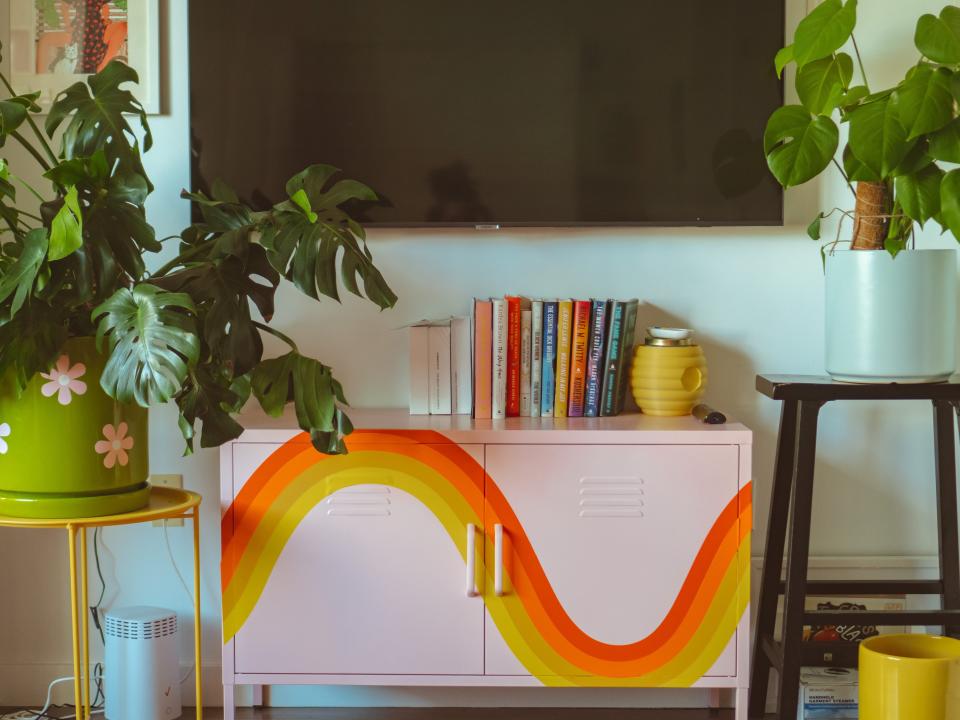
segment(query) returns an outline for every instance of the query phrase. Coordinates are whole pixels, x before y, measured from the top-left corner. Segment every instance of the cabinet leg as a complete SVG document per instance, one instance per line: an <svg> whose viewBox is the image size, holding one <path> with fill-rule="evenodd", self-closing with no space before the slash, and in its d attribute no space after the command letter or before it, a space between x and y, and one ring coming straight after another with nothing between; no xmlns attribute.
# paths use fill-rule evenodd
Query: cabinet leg
<svg viewBox="0 0 960 720"><path fill-rule="evenodd" d="M713 711L718 710L721 705L721 690L718 688L710 688L708 691L708 702L709 708Z"/></svg>
<svg viewBox="0 0 960 720"><path fill-rule="evenodd" d="M942 608L947 609L960 609L960 539L958 535L957 485L955 464L956 460L954 433L953 405L946 401L933 401L938 514L938 529L940 574L943 584ZM953 626L944 628L946 636L960 637L960 627Z"/></svg>
<svg viewBox="0 0 960 720"><path fill-rule="evenodd" d="M749 692L748 688L743 688L739 687L736 689L735 704L735 720L748 720L749 696Z"/></svg>
<svg viewBox="0 0 960 720"><path fill-rule="evenodd" d="M237 686L230 684L223 684L223 720L235 720L236 708L235 687Z"/></svg>
<svg viewBox="0 0 960 720"><path fill-rule="evenodd" d="M256 708L262 707L264 703L263 696L263 685L253 685L251 688L251 696L252 700L251 705Z"/></svg>
<svg viewBox="0 0 960 720"><path fill-rule="evenodd" d="M796 715L799 692L799 680L802 661L802 644L803 616L805 607L814 476L818 414L822 403L814 401L803 401L800 406L797 453L792 493L792 501L785 595L785 607L782 646L782 665L780 670L777 718L785 720Z"/></svg>
<svg viewBox="0 0 960 720"><path fill-rule="evenodd" d="M771 665L763 650L763 637L773 639L779 598L779 587L787 529L797 438L797 426L798 404L796 400L785 400L782 405L780 425L774 470L773 485L766 531L766 541L760 586L758 610L753 647L749 714L753 717L762 717L765 711Z"/></svg>

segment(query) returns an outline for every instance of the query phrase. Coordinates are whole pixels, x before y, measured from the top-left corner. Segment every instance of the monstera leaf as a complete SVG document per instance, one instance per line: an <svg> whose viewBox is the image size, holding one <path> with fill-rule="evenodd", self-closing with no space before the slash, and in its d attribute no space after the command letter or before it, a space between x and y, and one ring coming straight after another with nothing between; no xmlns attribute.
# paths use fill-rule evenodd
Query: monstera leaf
<svg viewBox="0 0 960 720"><path fill-rule="evenodd" d="M823 116L814 116L802 106L791 105L778 109L770 118L764 136L764 145L769 167L779 182L786 187L798 185L808 181L824 170L834 156L839 143L839 130L830 118Z"/></svg>
<svg viewBox="0 0 960 720"><path fill-rule="evenodd" d="M100 383L108 394L122 402L135 402L144 407L156 402L167 402L179 392L190 368L198 362L200 344L193 316L195 309L191 299L187 294L167 292L149 284L140 284L131 289L121 288L93 311L92 318L97 323L97 346L102 349L105 339L109 344L110 354Z"/></svg>
<svg viewBox="0 0 960 720"><path fill-rule="evenodd" d="M19 256L11 267L7 268L0 279L0 303L5 303L12 295L12 300L8 310L0 310L0 323L4 323L19 312L33 290L35 281L48 251L48 236L45 229L39 228L30 231L25 235Z"/></svg>
<svg viewBox="0 0 960 720"><path fill-rule="evenodd" d="M352 430L352 424L336 403L346 403L341 385L333 376L331 369L317 361L293 351L280 357L263 361L254 371L252 377L252 391L266 413L276 417L280 415L288 402L293 401L299 426L311 435L312 443L317 450L324 453L336 453L346 451L342 438Z"/></svg>
<svg viewBox="0 0 960 720"><path fill-rule="evenodd" d="M143 106L129 90L121 89L120 85L129 82L138 83L137 71L114 59L101 71L84 82L77 82L58 94L46 120L46 130L51 136L66 122L63 134L63 157L68 160L79 157L88 157L102 150L111 166L117 161L125 172L134 172L147 180L141 160L137 138L127 120L127 114L138 117L144 133L143 150L148 151L152 145L152 137Z"/></svg>
<svg viewBox="0 0 960 720"><path fill-rule="evenodd" d="M849 147L855 157L866 166L877 179L890 177L908 154L913 144L907 141L907 131L896 108L888 98L862 105L851 113L849 122L850 128Z"/></svg>
<svg viewBox="0 0 960 720"><path fill-rule="evenodd" d="M186 455L194 452L195 426L198 421L202 423L200 442L201 447L215 447L238 437L243 431L243 427L232 417L232 413L238 413L249 396L249 381L245 379L240 382L230 380L226 373L208 365L198 367L190 373L183 390L176 399L180 412L179 425L187 446Z"/></svg>
<svg viewBox="0 0 960 720"><path fill-rule="evenodd" d="M829 56L843 46L849 39L856 24L857 0L825 0L799 23L794 37L793 54L797 64L801 68L809 62Z"/></svg>
<svg viewBox="0 0 960 720"><path fill-rule="evenodd" d="M931 14L925 14L919 19L915 34L915 44L922 54L934 62L952 65L960 63L960 8L949 4L941 12L939 17Z"/></svg>

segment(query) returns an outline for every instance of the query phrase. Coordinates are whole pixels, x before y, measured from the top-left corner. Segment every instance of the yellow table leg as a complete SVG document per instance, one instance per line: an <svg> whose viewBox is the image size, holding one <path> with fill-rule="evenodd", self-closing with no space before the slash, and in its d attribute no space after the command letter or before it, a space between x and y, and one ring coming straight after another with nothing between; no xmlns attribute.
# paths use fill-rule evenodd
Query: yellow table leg
<svg viewBox="0 0 960 720"><path fill-rule="evenodd" d="M79 715L82 709L81 700L81 684L80 647L78 621L77 576L76 529L73 525L67 525L68 536L71 614L74 685L75 706Z"/></svg>
<svg viewBox="0 0 960 720"><path fill-rule="evenodd" d="M196 720L202 720L202 690L201 637L200 564L200 520L199 505L193 509L192 517L194 536L194 618L196 703Z"/></svg>
<svg viewBox="0 0 960 720"><path fill-rule="evenodd" d="M90 697L91 687L89 652L89 621L88 612L89 608L88 587L87 527L79 527L80 541L80 572L81 594L81 607L80 612L82 619L83 673L83 714L78 708L77 717L83 720L90 720L91 714Z"/></svg>

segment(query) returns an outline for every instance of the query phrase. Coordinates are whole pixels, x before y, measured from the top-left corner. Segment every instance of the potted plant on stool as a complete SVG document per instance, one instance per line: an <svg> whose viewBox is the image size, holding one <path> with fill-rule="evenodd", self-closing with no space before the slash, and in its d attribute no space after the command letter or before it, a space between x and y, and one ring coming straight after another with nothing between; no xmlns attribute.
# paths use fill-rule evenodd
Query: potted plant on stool
<svg viewBox="0 0 960 720"><path fill-rule="evenodd" d="M0 144L17 143L29 153L52 188L45 194L23 179L20 169L0 163L0 514L36 517L92 516L127 511L142 506L148 497L147 406L172 400L179 406L179 426L191 452L198 423L201 446L216 446L238 436L243 429L233 417L253 394L266 411L277 416L292 401L300 424L321 452L340 453L351 424L342 411L343 393L330 368L300 353L292 339L270 327L276 289L284 276L312 298L338 298L338 271L344 287L386 309L397 300L372 261L361 227L340 207L350 200L375 200L372 190L352 180L331 181L337 169L321 165L310 167L287 183L288 200L260 212L246 206L225 185L215 184L212 195L186 195L200 206L203 220L183 231L175 258L151 273L143 257L164 248L145 216L144 203L153 188L141 162L140 141L128 120L139 121L144 152L153 143L143 107L122 84L138 81L135 71L116 61L84 83L75 83L57 96L42 130L35 120L37 95L17 95L4 77L0 77L11 96L0 102ZM264 360L261 332L271 333L290 345L288 354ZM37 212L26 209L25 198L40 202Z"/></svg>
<svg viewBox="0 0 960 720"><path fill-rule="evenodd" d="M869 86L853 33L856 23L857 0L825 0L798 25L793 43L782 49L774 60L778 74L789 64L796 65L796 88L801 104L782 107L771 115L763 138L769 167L783 187L797 186L821 174L832 164L849 186L854 204L853 210L837 208L820 213L807 230L812 238L820 240L822 220L837 217L837 236L823 248L826 274L826 368L835 379L859 382L921 382L947 379L955 370L956 307L957 299L955 250L914 249L915 226L934 223L960 239L960 171L944 165L960 162L960 120L956 111L960 92L960 8L949 4L938 16L924 14L917 23L914 40L920 56L896 86L880 90ZM853 227L849 250L837 249L847 219ZM838 122L849 129L848 141L837 159L840 136Z"/></svg>

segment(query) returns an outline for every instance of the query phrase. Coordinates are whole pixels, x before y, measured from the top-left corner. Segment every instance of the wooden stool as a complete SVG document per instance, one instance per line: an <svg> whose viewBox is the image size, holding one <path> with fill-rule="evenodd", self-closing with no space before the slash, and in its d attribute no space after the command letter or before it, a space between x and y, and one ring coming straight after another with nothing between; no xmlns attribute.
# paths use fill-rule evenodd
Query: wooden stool
<svg viewBox="0 0 960 720"><path fill-rule="evenodd" d="M756 384L757 390L770 398L783 401L754 640L748 713L750 720L764 718L770 669L779 670L777 720L793 720L797 713L800 670L803 665L827 665L856 666L857 646L846 643L802 643L804 625L943 625L945 634L960 638L960 561L953 410L960 408L960 381L953 379L945 383L860 385L835 382L826 377L759 375ZM841 400L929 400L933 404L939 536L939 579L927 581L811 581L807 579L818 413L824 403ZM821 595L875 594L891 593L941 595L943 610L909 611L805 611L806 593ZM785 600L781 643L773 639L780 594ZM787 534L789 538L785 583L780 579Z"/></svg>

